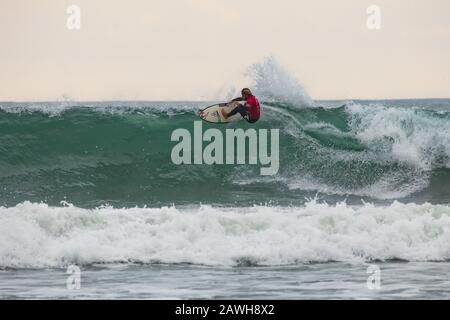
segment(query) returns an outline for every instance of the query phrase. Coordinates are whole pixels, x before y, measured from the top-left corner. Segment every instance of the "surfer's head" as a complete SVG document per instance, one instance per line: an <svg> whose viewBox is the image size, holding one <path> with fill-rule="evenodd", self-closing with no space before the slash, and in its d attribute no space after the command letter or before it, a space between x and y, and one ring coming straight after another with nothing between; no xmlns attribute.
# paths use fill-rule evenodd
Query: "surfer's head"
<svg viewBox="0 0 450 320"><path fill-rule="evenodd" d="M249 88L246 88L242 89L241 93L243 98L246 99L251 96L252 96L252 93L250 89Z"/></svg>

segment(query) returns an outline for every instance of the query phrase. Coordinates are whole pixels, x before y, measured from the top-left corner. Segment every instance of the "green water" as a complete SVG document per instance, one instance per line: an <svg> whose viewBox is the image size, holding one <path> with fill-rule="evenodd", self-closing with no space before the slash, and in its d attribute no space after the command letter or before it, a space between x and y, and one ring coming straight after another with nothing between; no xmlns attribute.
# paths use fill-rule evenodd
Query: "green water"
<svg viewBox="0 0 450 320"><path fill-rule="evenodd" d="M330 103L326 106L302 107L290 104L263 103L261 120L254 126L243 122L222 126L203 123L203 131L216 127L225 135L225 129L280 129L279 152L280 168L275 176L260 176L260 165L174 165L171 160L171 150L177 144L169 139L176 128L185 128L193 134L194 121L198 121L197 112L208 103L129 102L77 104L60 105L56 103L24 104L2 104L0 115L0 205L11 206L24 201L43 202L54 205L67 201L81 207L93 207L104 204L119 206L207 203L213 204L246 206L256 203L295 204L303 203L305 198L317 195L330 201L370 199L376 201L395 199L416 199L420 201L444 202L449 196L441 191L449 185L450 134L446 129L450 128L450 114L440 100L438 109L433 108L433 101L421 101L421 108L415 108L417 101L404 102L373 106L369 103ZM410 158L403 157L404 153L411 154Z"/></svg>

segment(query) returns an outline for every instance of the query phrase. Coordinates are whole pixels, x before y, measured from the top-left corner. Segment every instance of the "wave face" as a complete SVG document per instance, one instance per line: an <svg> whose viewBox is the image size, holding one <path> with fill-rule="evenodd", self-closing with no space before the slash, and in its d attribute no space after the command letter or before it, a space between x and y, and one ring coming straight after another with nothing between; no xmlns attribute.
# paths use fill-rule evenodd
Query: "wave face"
<svg viewBox="0 0 450 320"><path fill-rule="evenodd" d="M59 267L74 263L82 265L97 263L185 263L228 266L245 265L285 265L315 262L339 261L358 263L366 261L400 259L408 261L445 261L450 259L450 207L430 204L402 204L397 202L385 207L366 204L355 208L342 203L332 206L311 201L300 207L278 207L256 206L249 208L216 208L205 206L187 209L180 209L173 207L116 209L109 207L94 209L83 209L71 206L65 207L49 207L45 204L33 204L28 202L9 208L0 208L0 268L22 268Z"/></svg>
<svg viewBox="0 0 450 320"><path fill-rule="evenodd" d="M0 264L0 268L55 267L73 263L82 264L123 262L150 263L189 263L209 265L285 265L301 263L336 261L354 262L397 259L412 261L448 261L450 257L450 100L335 101L313 102L300 85L270 57L262 63L252 66L249 72L255 80L251 87L262 103L262 119L252 126L244 121L221 126L203 123L203 131L215 127L225 135L225 129L279 129L279 172L273 176L260 176L261 165L175 165L171 160L172 149L178 142L170 141L174 130L184 128L193 133L198 111L214 102L100 102L0 103Z"/></svg>
<svg viewBox="0 0 450 320"><path fill-rule="evenodd" d="M338 103L309 106L267 101L263 106L263 116L254 128L280 128L280 169L276 176L260 176L260 165L176 165L171 162L171 151L176 142L170 142L171 133L178 128L185 128L193 132L193 122L198 120L197 110L209 103L110 103L76 104L72 103L2 104L0 111L0 205L13 206L24 201L41 202L57 205L63 199L82 207L94 207L105 204L119 206L183 204L202 203L233 205L247 205L255 203L298 204L317 193L328 200L357 199L410 199L448 203L450 184L450 101L428 100L378 103L364 102L352 102L340 107ZM249 124L239 122L226 128L250 128ZM224 132L225 127L203 123L203 129L218 128Z"/></svg>

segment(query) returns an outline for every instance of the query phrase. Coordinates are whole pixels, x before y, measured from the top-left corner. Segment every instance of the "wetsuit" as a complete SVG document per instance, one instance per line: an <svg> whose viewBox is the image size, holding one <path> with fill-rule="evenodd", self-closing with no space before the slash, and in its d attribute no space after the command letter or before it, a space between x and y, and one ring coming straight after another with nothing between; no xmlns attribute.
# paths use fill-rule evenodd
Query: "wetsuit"
<svg viewBox="0 0 450 320"><path fill-rule="evenodd" d="M253 123L257 121L260 117L260 106L259 102L255 96L251 95L246 101L245 105L241 105L236 108L230 112L228 116L231 116L236 114L237 113L241 114L242 117L250 123Z"/></svg>

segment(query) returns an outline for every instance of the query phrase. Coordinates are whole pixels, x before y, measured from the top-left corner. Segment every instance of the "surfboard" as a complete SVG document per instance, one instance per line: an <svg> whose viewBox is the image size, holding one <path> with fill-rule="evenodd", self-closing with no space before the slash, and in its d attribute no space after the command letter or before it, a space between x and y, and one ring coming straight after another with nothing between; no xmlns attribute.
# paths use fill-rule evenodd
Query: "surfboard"
<svg viewBox="0 0 450 320"><path fill-rule="evenodd" d="M199 112L200 118L205 121L211 123L229 123L238 121L243 119L239 113L230 117L225 119L221 112L224 108L228 113L235 108L239 103L237 102L233 102L229 103L223 103L210 106L206 108Z"/></svg>

